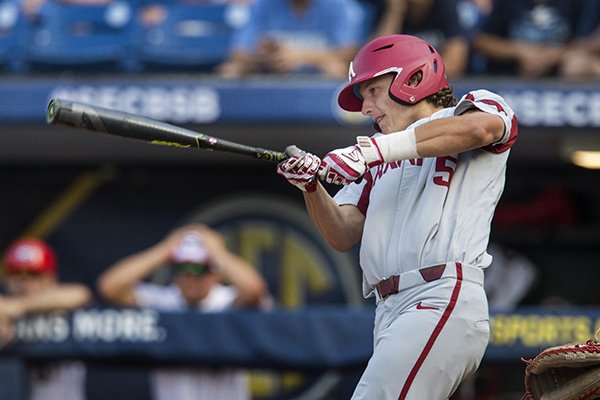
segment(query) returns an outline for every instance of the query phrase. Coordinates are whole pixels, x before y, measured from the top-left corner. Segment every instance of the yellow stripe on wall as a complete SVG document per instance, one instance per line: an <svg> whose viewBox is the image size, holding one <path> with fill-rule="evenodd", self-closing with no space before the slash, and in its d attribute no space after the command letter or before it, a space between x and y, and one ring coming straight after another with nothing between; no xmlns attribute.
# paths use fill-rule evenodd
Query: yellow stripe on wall
<svg viewBox="0 0 600 400"><path fill-rule="evenodd" d="M92 172L86 172L79 175L70 186L43 211L24 232L22 236L30 237L45 238L73 213L73 211L87 199L104 180L102 171L97 170Z"/></svg>

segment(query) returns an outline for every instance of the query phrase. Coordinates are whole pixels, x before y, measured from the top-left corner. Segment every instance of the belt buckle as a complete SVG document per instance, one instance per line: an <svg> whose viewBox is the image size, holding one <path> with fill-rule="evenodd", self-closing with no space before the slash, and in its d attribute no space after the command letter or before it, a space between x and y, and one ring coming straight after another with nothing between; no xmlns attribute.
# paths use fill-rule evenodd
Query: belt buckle
<svg viewBox="0 0 600 400"><path fill-rule="evenodd" d="M390 295L398 293L399 276L395 275L381 281L377 285L377 290L382 300L383 300L390 296Z"/></svg>

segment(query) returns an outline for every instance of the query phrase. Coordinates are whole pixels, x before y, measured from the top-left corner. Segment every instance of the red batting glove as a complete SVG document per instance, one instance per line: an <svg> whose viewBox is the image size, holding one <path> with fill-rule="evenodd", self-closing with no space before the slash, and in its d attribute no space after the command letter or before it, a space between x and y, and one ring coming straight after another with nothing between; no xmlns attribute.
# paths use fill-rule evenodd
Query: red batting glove
<svg viewBox="0 0 600 400"><path fill-rule="evenodd" d="M300 152L300 153L292 156L286 160L278 164L277 173L283 176L288 182L297 187L304 192L315 192L318 183L317 176L321 162L320 158L310 153Z"/></svg>

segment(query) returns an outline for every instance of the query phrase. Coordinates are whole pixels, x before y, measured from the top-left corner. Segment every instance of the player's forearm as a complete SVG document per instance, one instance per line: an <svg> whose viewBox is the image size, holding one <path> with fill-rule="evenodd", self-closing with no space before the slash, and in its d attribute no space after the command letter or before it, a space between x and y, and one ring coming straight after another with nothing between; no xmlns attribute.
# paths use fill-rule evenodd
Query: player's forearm
<svg viewBox="0 0 600 400"><path fill-rule="evenodd" d="M450 38L444 45L443 54L444 63L446 70L446 72L449 77L461 76L467 71L468 63L469 51L467 42L462 37Z"/></svg>
<svg viewBox="0 0 600 400"><path fill-rule="evenodd" d="M221 273L226 281L232 285L237 289L238 295L236 302L237 306L258 306L267 294L267 285L255 268L242 258L228 251L214 256L212 262L217 271Z"/></svg>
<svg viewBox="0 0 600 400"><path fill-rule="evenodd" d="M504 61L513 61L519 59L519 49L514 42L493 35L482 33L475 38L474 42L476 50L477 50L487 57L495 60Z"/></svg>
<svg viewBox="0 0 600 400"><path fill-rule="evenodd" d="M504 130L504 125L502 121L499 117L481 112L474 112L459 116L434 120L415 129L415 135L417 152L420 157L436 157L445 156L483 147L495 142L501 138Z"/></svg>
<svg viewBox="0 0 600 400"><path fill-rule="evenodd" d="M81 284L60 284L59 286L31 295L10 299L16 302L18 312L14 317L19 317L31 313L41 313L59 310L72 310L86 305L90 303L92 299L91 291L85 286Z"/></svg>
<svg viewBox="0 0 600 400"><path fill-rule="evenodd" d="M359 241L362 235L362 229L364 221L364 217L356 207L350 206L339 206L327 192L321 184L318 184L317 191L310 193L304 193L305 204L310 217L322 235L333 248L339 251L346 251Z"/></svg>
<svg viewBox="0 0 600 400"><path fill-rule="evenodd" d="M489 143L492 138L487 139L485 135L485 131L477 125L467 125L460 127L453 124L441 123L434 123L433 122L424 127L416 127L415 132L417 153L422 157L434 157L445 156L481 147Z"/></svg>
<svg viewBox="0 0 600 400"><path fill-rule="evenodd" d="M148 276L161 265L162 265L169 255L169 249L163 241L153 247L125 258L115 264L106 271L98 280L98 290L105 299L112 302L125 305L134 305L134 299L133 292L136 285Z"/></svg>
<svg viewBox="0 0 600 400"><path fill-rule="evenodd" d="M223 63L216 68L220 76L228 78L236 78L251 74L259 71L261 63L260 55L256 54L251 54L239 52L233 52L229 60Z"/></svg>
<svg viewBox="0 0 600 400"><path fill-rule="evenodd" d="M375 37L403 32L404 21L406 17L407 5L407 0L388 0L384 6L384 9L378 22L374 30L373 36Z"/></svg>
<svg viewBox="0 0 600 400"><path fill-rule="evenodd" d="M347 69L347 65L357 50L353 47L346 47L348 48L336 49L329 49L318 51L303 52L299 54L299 58L305 66L306 65L311 66L327 70L328 64L335 63L342 63Z"/></svg>
<svg viewBox="0 0 600 400"><path fill-rule="evenodd" d="M389 163L402 160L429 157L442 157L486 146L497 141L503 136L504 124L500 117L478 111L471 111L462 115L448 118L436 119L417 127L391 133L373 138L363 137L358 137L357 142L368 166L374 166L383 163Z"/></svg>
<svg viewBox="0 0 600 400"><path fill-rule="evenodd" d="M590 51L599 52L600 52L600 26L599 28L595 30L595 31L586 42L586 46L588 47Z"/></svg>

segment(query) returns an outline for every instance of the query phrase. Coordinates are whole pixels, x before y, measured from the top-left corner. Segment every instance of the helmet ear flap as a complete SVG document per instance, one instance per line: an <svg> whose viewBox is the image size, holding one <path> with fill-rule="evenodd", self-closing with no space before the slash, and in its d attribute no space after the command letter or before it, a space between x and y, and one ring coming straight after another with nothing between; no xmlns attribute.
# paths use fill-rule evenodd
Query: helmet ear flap
<svg viewBox="0 0 600 400"><path fill-rule="evenodd" d="M448 86L449 86L445 73L445 67L441 58L431 45L427 44L425 52L425 56L422 55L406 66L405 70L401 78L403 80L398 80L390 90L390 96L397 101L403 104L412 105ZM416 74L417 80L416 84L411 84Z"/></svg>
<svg viewBox="0 0 600 400"><path fill-rule="evenodd" d="M410 75L397 76L391 84L389 92L390 97L397 102L406 105L411 105L416 103L422 99L417 97L420 91L420 86L423 82L424 73L423 69L428 67L425 65L421 65L411 72Z"/></svg>

